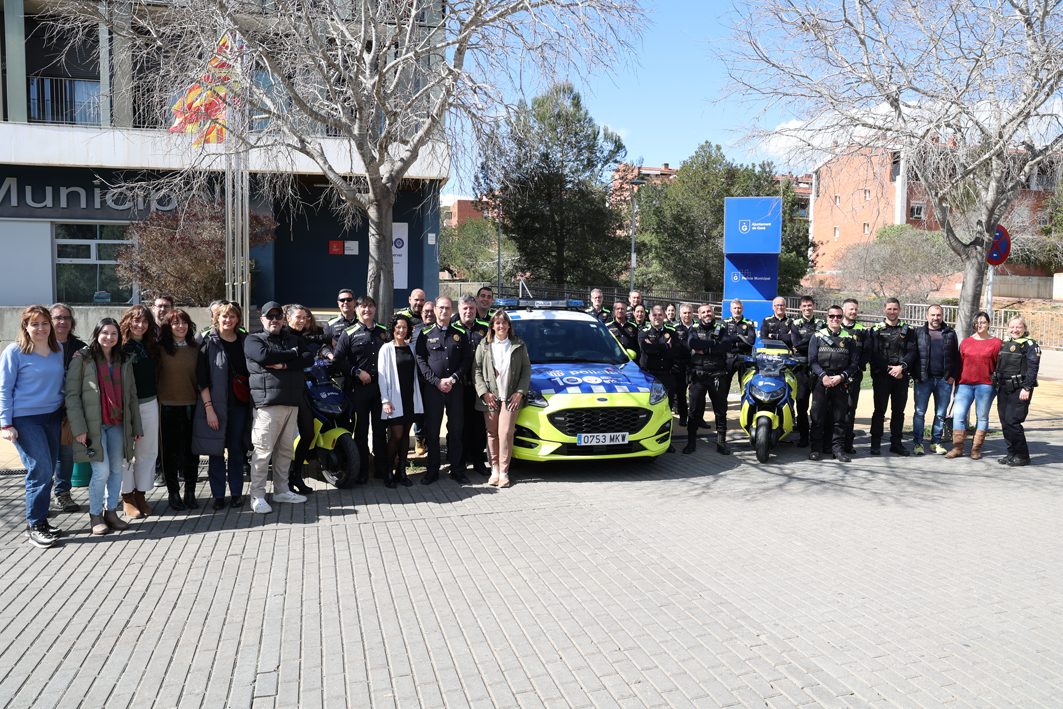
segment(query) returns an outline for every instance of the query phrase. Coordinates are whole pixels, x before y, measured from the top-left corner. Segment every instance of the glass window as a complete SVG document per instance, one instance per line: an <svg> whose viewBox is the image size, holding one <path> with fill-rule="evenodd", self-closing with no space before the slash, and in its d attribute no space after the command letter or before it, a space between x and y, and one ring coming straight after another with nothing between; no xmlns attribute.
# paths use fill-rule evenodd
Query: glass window
<svg viewBox="0 0 1063 709"><path fill-rule="evenodd" d="M58 300L73 303L109 302L116 303L131 302L134 288L121 284L116 274L116 258L119 251L130 242L126 238L127 224L55 224L56 258L56 294Z"/></svg>

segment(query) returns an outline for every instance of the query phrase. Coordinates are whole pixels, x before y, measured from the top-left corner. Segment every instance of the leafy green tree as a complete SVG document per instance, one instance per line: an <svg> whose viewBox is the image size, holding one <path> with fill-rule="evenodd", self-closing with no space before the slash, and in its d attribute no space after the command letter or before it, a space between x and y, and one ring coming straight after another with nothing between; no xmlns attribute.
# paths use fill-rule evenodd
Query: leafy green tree
<svg viewBox="0 0 1063 709"><path fill-rule="evenodd" d="M491 138L484 165L477 179L477 192L500 204L504 228L519 254L517 268L537 279L555 283L588 284L612 284L624 268L628 246L623 234L622 213L609 204L606 177L626 154L621 138L606 127L599 127L583 105L580 95L571 84L563 83L534 98L530 106L523 102Z"/></svg>
<svg viewBox="0 0 1063 709"><path fill-rule="evenodd" d="M468 219L454 227L444 227L441 231L439 249L440 268L457 278L462 278L471 281L494 281L497 276L498 254L498 222L492 219L481 217ZM513 280L516 271L517 251L511 239L503 232L502 241L502 274L504 279Z"/></svg>

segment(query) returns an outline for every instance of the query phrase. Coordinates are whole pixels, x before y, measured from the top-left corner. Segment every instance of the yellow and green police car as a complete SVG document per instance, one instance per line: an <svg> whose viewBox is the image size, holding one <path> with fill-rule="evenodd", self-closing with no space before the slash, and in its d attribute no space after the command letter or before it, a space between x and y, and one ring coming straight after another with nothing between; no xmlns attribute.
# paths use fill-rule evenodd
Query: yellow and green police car
<svg viewBox="0 0 1063 709"><path fill-rule="evenodd" d="M495 305L506 309L512 319L514 332L526 343L533 369L527 405L517 417L513 457L530 461L653 458L665 453L670 444L672 418L665 386L640 369L601 322L580 310L582 301L548 301L497 299Z"/></svg>

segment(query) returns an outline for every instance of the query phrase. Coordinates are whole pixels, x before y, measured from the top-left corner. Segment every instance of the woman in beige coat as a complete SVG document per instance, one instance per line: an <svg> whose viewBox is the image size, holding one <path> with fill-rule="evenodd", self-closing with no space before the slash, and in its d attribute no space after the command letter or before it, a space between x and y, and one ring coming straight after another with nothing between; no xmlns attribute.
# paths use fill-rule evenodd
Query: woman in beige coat
<svg viewBox="0 0 1063 709"><path fill-rule="evenodd" d="M477 397L475 408L485 413L489 455L492 471L488 483L500 487L508 487L510 483L508 474L512 455L515 425L519 410L525 406L531 375L531 366L526 344L513 333L511 320L506 312L500 310L491 317L489 333L476 349L473 371Z"/></svg>

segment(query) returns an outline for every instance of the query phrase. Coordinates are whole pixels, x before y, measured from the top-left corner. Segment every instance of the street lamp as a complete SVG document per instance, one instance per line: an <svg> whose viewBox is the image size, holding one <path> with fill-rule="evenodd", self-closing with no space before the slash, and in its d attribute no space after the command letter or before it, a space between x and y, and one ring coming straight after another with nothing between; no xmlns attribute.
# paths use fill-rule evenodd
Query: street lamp
<svg viewBox="0 0 1063 709"><path fill-rule="evenodd" d="M630 264L630 291L634 291L636 258L635 253L635 216L634 193L634 187L643 185L647 181L637 178L628 180L631 206L631 241Z"/></svg>

